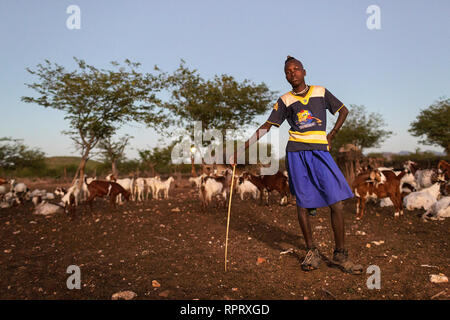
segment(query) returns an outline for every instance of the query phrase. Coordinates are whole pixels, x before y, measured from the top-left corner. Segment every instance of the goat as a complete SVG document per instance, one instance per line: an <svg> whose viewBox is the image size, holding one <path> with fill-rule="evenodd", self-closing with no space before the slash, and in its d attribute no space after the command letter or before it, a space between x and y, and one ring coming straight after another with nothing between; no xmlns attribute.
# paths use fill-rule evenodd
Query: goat
<svg viewBox="0 0 450 320"><path fill-rule="evenodd" d="M55 196L58 196L63 197L67 192L68 191L64 188L60 187L56 187L54 191Z"/></svg>
<svg viewBox="0 0 450 320"><path fill-rule="evenodd" d="M153 194L152 195L153 198L156 190L156 183L157 181L161 181L159 176L155 176L157 177L145 178L145 181L147 189L146 195L146 199L149 199L149 194Z"/></svg>
<svg viewBox="0 0 450 320"><path fill-rule="evenodd" d="M189 182L190 182L192 186L194 186L198 188L200 188L201 184L201 181L202 177L206 177L207 175L205 174L203 174L199 176L194 178L195 177L191 177L189 178Z"/></svg>
<svg viewBox="0 0 450 320"><path fill-rule="evenodd" d="M409 194L403 199L403 203L407 210L419 209L423 208L423 209L427 210L436 202L438 197L440 194L442 181L440 181L427 188Z"/></svg>
<svg viewBox="0 0 450 320"><path fill-rule="evenodd" d="M432 185L438 181L439 170L435 168L429 169L419 169L418 164L412 161L409 160L404 163L404 167L410 170L411 172L414 176L417 183L417 187L415 187L419 190L430 187Z"/></svg>
<svg viewBox="0 0 450 320"><path fill-rule="evenodd" d="M29 200L35 197L36 197L40 196L42 200L54 200L56 195L50 192L46 192L48 191L44 189L42 190L36 189L31 192L27 192L26 196L27 200Z"/></svg>
<svg viewBox="0 0 450 320"><path fill-rule="evenodd" d="M133 198L137 201L143 201L144 199L144 193L146 185L146 181L145 178L138 178L134 181Z"/></svg>
<svg viewBox="0 0 450 320"><path fill-rule="evenodd" d="M15 196L14 196L7 200L5 199L1 201L0 202L0 209L4 209L19 205L21 202L19 198Z"/></svg>
<svg viewBox="0 0 450 320"><path fill-rule="evenodd" d="M46 201L42 201L42 198L39 196L35 196L37 197L33 197L33 203L35 204L35 208L33 212L33 214L45 215L59 213L64 213L65 211L65 207L61 204L63 203L59 204L51 203Z"/></svg>
<svg viewBox="0 0 450 320"><path fill-rule="evenodd" d="M199 196L202 202L202 205L204 209L208 207L212 201L212 197L219 195L225 203L228 196L228 191L230 187L231 183L231 174L228 169L225 172L225 176L201 176L201 185L199 189Z"/></svg>
<svg viewBox="0 0 450 320"><path fill-rule="evenodd" d="M289 188L288 179L284 173L278 172L274 175L270 175L256 176L248 172L244 172L242 176L244 179L249 181L256 186L261 193L261 204L263 201L263 196L266 200L266 205L270 204L269 203L269 193L274 190L279 192L281 196L281 200L280 205L287 204L288 200Z"/></svg>
<svg viewBox="0 0 450 320"><path fill-rule="evenodd" d="M118 195L124 195L125 200L129 201L131 194L128 190L126 190L119 184L115 182L109 181L93 180L88 186L89 191L90 195L87 201L89 206L92 213L92 202L95 197L99 197L110 196L110 204L116 209L116 199Z"/></svg>
<svg viewBox="0 0 450 320"><path fill-rule="evenodd" d="M133 195L134 178L126 178L122 179L117 179L115 182L120 185L127 191L131 194L131 198L133 201L135 200L132 195ZM119 205L123 203L122 199L122 195L123 194L119 193L117 199L117 201Z"/></svg>
<svg viewBox="0 0 450 320"><path fill-rule="evenodd" d="M422 216L423 219L429 218L433 220L443 220L443 218L445 218L450 217L450 196L446 196L435 202Z"/></svg>
<svg viewBox="0 0 450 320"><path fill-rule="evenodd" d="M24 199L27 193L28 191L29 193L29 188L23 183L15 183L15 181L13 178L10 182L10 191L11 191L17 196L21 199Z"/></svg>
<svg viewBox="0 0 450 320"><path fill-rule="evenodd" d="M257 199L261 196L259 189L252 183L248 180L244 180L244 178L240 177L237 184L236 189L238 195L239 193L241 200L244 200L245 194L248 193L252 196L253 199Z"/></svg>
<svg viewBox="0 0 450 320"><path fill-rule="evenodd" d="M163 197L164 199L168 199L169 197L169 190L172 182L174 182L174 178L173 177L169 177L166 181L155 180L154 185L155 188L154 193L154 198L157 199L158 199L160 191L163 191Z"/></svg>
<svg viewBox="0 0 450 320"><path fill-rule="evenodd" d="M80 200L80 195L81 191L78 187L78 185L76 182L75 184L71 186L63 196L61 200L65 206L71 205L78 206L79 203L81 199Z"/></svg>
<svg viewBox="0 0 450 320"><path fill-rule="evenodd" d="M394 172L385 170L385 171L373 170L368 174L363 174L356 177L352 185L352 190L357 198L356 209L356 220L363 218L365 206L367 199L372 198L379 199L389 197L395 208L394 217L398 217L403 214L402 202L400 188L400 179L406 174L406 170L397 176Z"/></svg>

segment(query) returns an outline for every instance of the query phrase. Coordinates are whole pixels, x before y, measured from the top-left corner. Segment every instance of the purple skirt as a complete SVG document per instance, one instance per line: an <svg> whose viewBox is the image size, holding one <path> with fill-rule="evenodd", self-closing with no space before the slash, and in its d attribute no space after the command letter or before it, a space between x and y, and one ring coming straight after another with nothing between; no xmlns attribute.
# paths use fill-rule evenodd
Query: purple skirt
<svg viewBox="0 0 450 320"><path fill-rule="evenodd" d="M316 208L329 206L339 201L354 197L345 178L328 151L316 150L286 152L286 166L289 176L289 185L291 193L296 196L296 200L297 206L304 208Z"/></svg>

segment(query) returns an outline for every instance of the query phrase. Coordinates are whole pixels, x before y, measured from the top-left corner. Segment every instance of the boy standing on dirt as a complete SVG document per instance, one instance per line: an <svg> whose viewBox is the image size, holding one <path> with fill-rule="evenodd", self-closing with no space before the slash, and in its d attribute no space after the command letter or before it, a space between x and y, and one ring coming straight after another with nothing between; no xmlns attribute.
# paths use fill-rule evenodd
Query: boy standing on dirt
<svg viewBox="0 0 450 320"><path fill-rule="evenodd" d="M324 87L306 85L304 78L306 73L301 62L293 57L288 56L284 69L287 80L292 87L292 91L285 94L278 99L268 119L245 144L245 149L258 140L274 125L279 127L286 119L291 127L289 131L290 136L286 149L286 166L289 176L289 184L291 193L296 196L298 219L306 243L307 253L301 266L304 271L310 271L318 268L321 260L320 254L313 241L309 215L315 212L315 208L329 206L331 210L331 220L335 242L332 264L347 273L362 274L362 266L355 264L348 259L348 253L344 245L345 231L344 227L343 206L341 201L354 197L343 175L329 153L329 145L347 117L348 109ZM326 135L326 109L334 115L339 111L339 116L333 129ZM238 152L236 152L230 162L234 165L237 161Z"/></svg>

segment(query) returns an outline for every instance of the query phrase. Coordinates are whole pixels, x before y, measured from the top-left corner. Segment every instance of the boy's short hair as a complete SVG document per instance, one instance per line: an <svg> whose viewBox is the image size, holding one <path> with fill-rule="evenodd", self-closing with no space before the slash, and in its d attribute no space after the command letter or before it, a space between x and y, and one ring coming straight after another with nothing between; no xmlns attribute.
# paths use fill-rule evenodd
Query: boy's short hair
<svg viewBox="0 0 450 320"><path fill-rule="evenodd" d="M285 66L288 62L293 61L295 61L299 63L302 67L303 69L303 65L301 61L289 55L288 55L286 60L285 61Z"/></svg>

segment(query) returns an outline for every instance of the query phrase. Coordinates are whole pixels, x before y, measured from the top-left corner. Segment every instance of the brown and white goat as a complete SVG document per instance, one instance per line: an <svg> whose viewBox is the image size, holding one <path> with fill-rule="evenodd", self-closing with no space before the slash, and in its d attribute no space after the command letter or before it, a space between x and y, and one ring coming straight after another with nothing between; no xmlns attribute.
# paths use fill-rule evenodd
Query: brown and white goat
<svg viewBox="0 0 450 320"><path fill-rule="evenodd" d="M283 205L287 204L289 191L288 178L282 172L278 172L274 175L270 175L256 176L248 172L244 172L242 176L244 179L249 181L255 185L259 190L261 194L261 205L264 197L267 205L269 204L269 193L275 190L279 192L282 198L281 199L280 205Z"/></svg>
<svg viewBox="0 0 450 320"><path fill-rule="evenodd" d="M356 177L352 185L352 190L357 198L356 211L356 215L357 221L363 217L366 202L370 198L380 199L389 197L393 204L395 209L394 217L398 217L403 214L402 197L400 187L400 180L406 173L405 171L397 175L391 171L385 171L373 170L368 174L364 174Z"/></svg>
<svg viewBox="0 0 450 320"><path fill-rule="evenodd" d="M89 193L89 197L87 201L89 205L92 212L92 202L95 197L100 197L109 196L111 206L116 207L116 199L119 194L123 195L126 200L129 201L131 193L123 188L122 186L117 183L110 181L93 180L88 186Z"/></svg>
<svg viewBox="0 0 450 320"><path fill-rule="evenodd" d="M417 189L420 190L429 187L439 181L439 169L435 168L421 169L418 164L409 160L404 163L404 168L410 170L414 176L417 184Z"/></svg>

